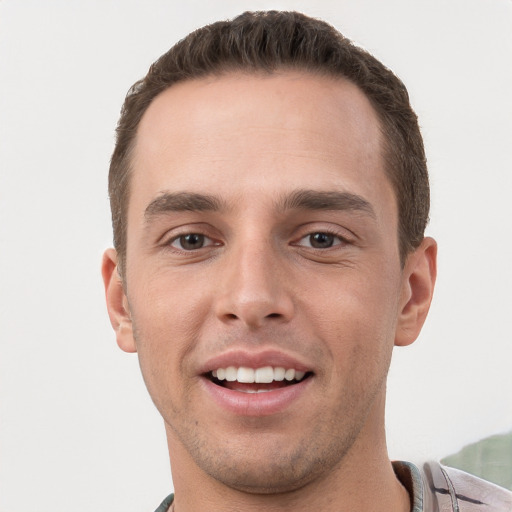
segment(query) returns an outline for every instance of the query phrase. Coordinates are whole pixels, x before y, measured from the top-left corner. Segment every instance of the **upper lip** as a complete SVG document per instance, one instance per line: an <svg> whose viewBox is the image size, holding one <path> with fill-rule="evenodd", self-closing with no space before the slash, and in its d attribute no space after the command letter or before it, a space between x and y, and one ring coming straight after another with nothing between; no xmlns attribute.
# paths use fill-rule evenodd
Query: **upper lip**
<svg viewBox="0 0 512 512"><path fill-rule="evenodd" d="M278 350L264 350L256 352L252 352L245 350L238 350L230 350L209 359L200 367L199 373L203 375L219 368L226 368L231 366L238 367L259 368L267 366L278 367L282 367L286 369L293 369L306 372L312 372L312 367L295 357Z"/></svg>

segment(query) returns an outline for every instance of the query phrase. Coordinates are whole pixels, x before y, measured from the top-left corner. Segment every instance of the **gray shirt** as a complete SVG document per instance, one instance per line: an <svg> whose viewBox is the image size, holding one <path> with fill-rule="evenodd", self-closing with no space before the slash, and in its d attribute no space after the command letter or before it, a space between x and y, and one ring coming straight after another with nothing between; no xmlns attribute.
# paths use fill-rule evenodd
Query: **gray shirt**
<svg viewBox="0 0 512 512"><path fill-rule="evenodd" d="M462 471L446 467L434 462L425 464L422 471L412 463L400 461L395 461L393 465L397 477L408 491L410 495L412 507L411 512L512 512L512 492ZM167 512L173 501L174 495L170 494L154 512Z"/></svg>

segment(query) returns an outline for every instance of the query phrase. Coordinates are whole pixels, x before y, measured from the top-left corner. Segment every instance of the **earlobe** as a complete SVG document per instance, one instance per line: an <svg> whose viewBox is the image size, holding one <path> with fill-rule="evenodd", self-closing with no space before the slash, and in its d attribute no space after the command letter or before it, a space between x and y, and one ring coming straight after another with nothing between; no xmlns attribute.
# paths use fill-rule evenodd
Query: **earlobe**
<svg viewBox="0 0 512 512"><path fill-rule="evenodd" d="M116 251L113 249L107 249L103 255L102 266L102 273L105 289L107 308L111 324L116 334L116 340L120 348L127 352L136 352L136 346L133 334L133 327L127 299L125 293L122 280L118 272L118 260Z"/></svg>
<svg viewBox="0 0 512 512"><path fill-rule="evenodd" d="M395 346L402 346L408 345L415 341L419 334L427 316L432 298L437 274L437 244L432 238L426 237L417 249L409 255L404 267L402 295L395 339Z"/></svg>

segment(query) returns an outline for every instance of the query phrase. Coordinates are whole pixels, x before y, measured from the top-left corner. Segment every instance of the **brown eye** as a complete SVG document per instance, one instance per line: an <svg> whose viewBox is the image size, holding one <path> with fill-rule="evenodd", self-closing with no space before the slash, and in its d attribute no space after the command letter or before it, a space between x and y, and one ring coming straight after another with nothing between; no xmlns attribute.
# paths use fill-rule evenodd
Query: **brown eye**
<svg viewBox="0 0 512 512"><path fill-rule="evenodd" d="M171 245L174 247L185 250L196 250L201 248L205 246L205 240L207 239L204 235L195 233L191 233L184 235L180 236L173 241Z"/></svg>
<svg viewBox="0 0 512 512"><path fill-rule="evenodd" d="M327 233L317 232L319 233L313 233L309 235L309 242L311 247L321 249L329 248L333 246L336 237L334 235Z"/></svg>

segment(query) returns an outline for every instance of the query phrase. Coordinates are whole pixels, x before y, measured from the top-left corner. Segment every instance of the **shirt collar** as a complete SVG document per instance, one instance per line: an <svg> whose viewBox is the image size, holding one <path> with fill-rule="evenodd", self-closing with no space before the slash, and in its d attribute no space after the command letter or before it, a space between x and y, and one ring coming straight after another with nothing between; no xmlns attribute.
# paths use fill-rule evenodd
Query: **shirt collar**
<svg viewBox="0 0 512 512"><path fill-rule="evenodd" d="M393 468L397 477L399 480L409 493L412 505L411 512L424 512L424 486L420 471L414 464L404 461L393 461Z"/></svg>

